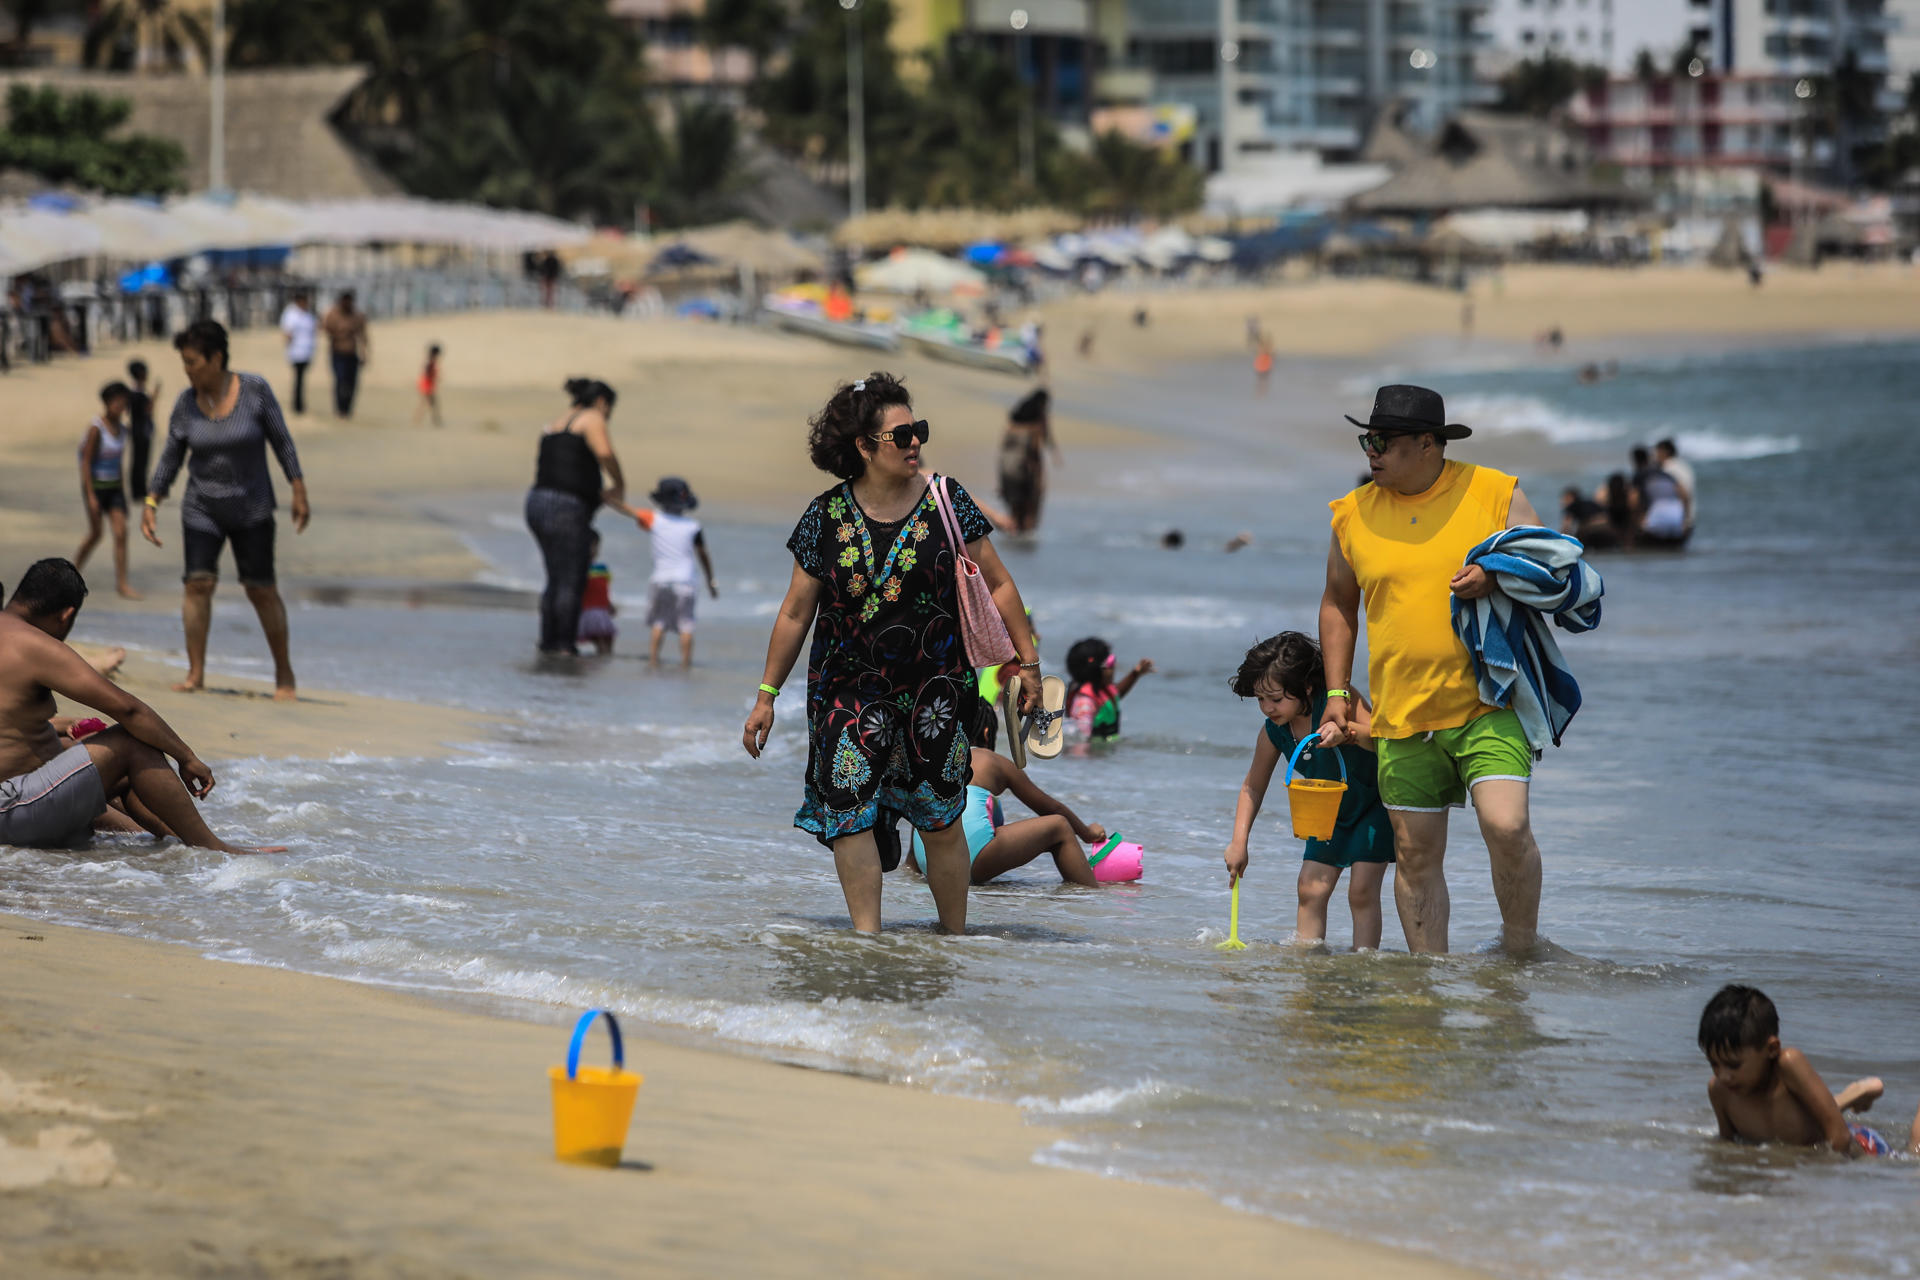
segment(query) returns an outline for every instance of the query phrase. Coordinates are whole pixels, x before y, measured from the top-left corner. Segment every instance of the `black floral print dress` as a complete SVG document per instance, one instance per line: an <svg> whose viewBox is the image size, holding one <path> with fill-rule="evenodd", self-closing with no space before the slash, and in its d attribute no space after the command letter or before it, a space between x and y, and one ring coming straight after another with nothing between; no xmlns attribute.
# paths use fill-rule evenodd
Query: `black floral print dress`
<svg viewBox="0 0 1920 1280"><path fill-rule="evenodd" d="M959 617L955 549L949 545L931 490L907 518L890 524L868 519L845 482L810 502L787 545L802 569L821 582L824 594L814 623L808 674L809 753L804 800L794 822L824 844L874 828L881 807L903 816L918 830L938 830L959 817L971 772L969 732L978 698L976 674L967 662ZM947 488L965 542L990 535L993 528L960 484L949 480Z"/></svg>

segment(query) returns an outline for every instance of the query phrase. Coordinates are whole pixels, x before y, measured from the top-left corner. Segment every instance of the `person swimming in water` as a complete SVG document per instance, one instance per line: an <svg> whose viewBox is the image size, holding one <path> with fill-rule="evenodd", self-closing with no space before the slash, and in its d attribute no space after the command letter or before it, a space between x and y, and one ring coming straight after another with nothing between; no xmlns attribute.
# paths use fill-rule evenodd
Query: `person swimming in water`
<svg viewBox="0 0 1920 1280"><path fill-rule="evenodd" d="M960 820L971 862L971 883L979 886L1051 852L1063 882L1092 886L1099 884L1081 841L1097 846L1108 840L1108 832L1097 824L1085 824L1069 807L1034 784L1025 771L980 744L988 740L992 731L992 706L983 702L971 739L971 775ZM1004 821L996 797L1009 791L1039 817ZM918 832L913 835L909 860L914 870L924 874L924 852Z"/></svg>
<svg viewBox="0 0 1920 1280"><path fill-rule="evenodd" d="M1084 740L1107 741L1118 737L1120 730L1120 700L1128 695L1143 676L1155 672L1152 659L1142 658L1117 682L1113 679L1116 657L1107 643L1098 637L1088 637L1074 644L1067 654L1069 693L1066 708L1069 727Z"/></svg>
<svg viewBox="0 0 1920 1280"><path fill-rule="evenodd" d="M1824 1145L1845 1156L1890 1155L1893 1147L1875 1129L1845 1120L1845 1111L1864 1111L1883 1094L1883 1084L1876 1076L1859 1079L1837 1093L1830 1091L1802 1053L1780 1042L1777 1008L1763 992L1748 986L1729 983L1710 1000L1701 1014L1697 1040L1714 1071L1707 1090L1722 1140L1758 1143L1774 1141L1803 1146ZM1906 1154L1920 1157L1920 1112L1916 1112Z"/></svg>

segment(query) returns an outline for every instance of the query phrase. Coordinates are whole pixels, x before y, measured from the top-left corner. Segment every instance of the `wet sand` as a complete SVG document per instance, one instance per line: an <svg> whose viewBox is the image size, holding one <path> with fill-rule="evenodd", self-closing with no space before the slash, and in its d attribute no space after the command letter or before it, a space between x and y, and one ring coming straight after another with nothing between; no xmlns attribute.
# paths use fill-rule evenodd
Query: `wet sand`
<svg viewBox="0 0 1920 1280"><path fill-rule="evenodd" d="M226 1275L347 1277L725 1275L860 1275L1284 1276L1367 1275L1384 1280L1443 1280L1472 1272L1230 1210L1198 1192L1120 1182L1036 1165L1031 1156L1059 1135L1023 1123L1016 1109L629 1037L628 1065L645 1076L621 1169L564 1166L552 1158L546 1067L564 1057L566 1028L435 1005L415 996L265 968L215 963L179 948L0 916L8 988L0 1010L0 1273L24 1276ZM596 1033L586 1061L604 1061L607 1041Z"/></svg>

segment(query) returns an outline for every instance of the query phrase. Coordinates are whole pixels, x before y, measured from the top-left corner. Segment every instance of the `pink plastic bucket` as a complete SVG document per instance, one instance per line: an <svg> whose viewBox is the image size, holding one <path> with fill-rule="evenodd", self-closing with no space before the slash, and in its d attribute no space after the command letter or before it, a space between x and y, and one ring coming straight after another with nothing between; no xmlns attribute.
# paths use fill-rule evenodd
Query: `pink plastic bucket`
<svg viewBox="0 0 1920 1280"><path fill-rule="evenodd" d="M1129 882L1141 879L1143 872L1143 846L1137 843L1125 842L1116 834L1090 860L1096 879L1106 883Z"/></svg>

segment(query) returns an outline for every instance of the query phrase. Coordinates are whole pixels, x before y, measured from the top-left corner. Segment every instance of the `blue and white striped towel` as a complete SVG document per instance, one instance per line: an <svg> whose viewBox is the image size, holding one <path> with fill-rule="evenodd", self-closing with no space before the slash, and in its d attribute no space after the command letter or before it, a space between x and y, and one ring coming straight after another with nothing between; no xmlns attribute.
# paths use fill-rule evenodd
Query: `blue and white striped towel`
<svg viewBox="0 0 1920 1280"><path fill-rule="evenodd" d="M1516 710L1533 751L1539 756L1549 742L1557 746L1582 702L1579 687L1566 664L1548 622L1572 632L1590 631L1599 625L1604 584L1599 573L1583 561L1584 545L1576 538L1543 527L1521 526L1492 535L1469 552L1465 564L1480 566L1492 580L1495 591L1479 600L1452 599L1452 625L1472 656L1482 702Z"/></svg>

